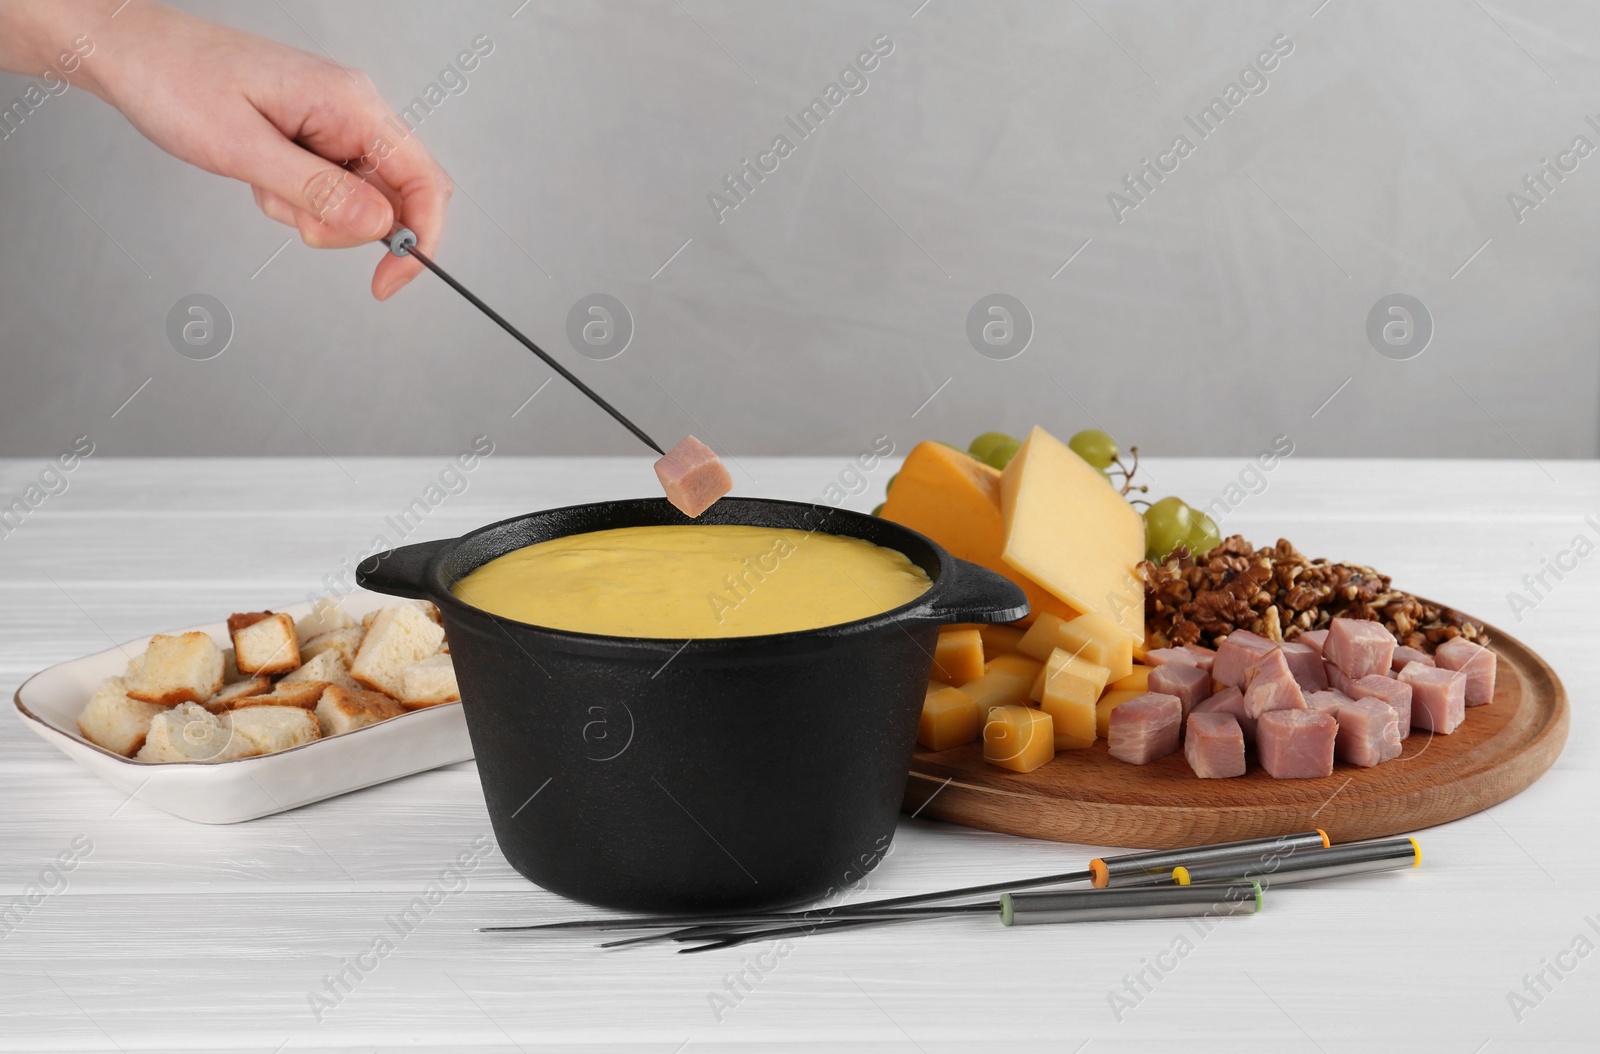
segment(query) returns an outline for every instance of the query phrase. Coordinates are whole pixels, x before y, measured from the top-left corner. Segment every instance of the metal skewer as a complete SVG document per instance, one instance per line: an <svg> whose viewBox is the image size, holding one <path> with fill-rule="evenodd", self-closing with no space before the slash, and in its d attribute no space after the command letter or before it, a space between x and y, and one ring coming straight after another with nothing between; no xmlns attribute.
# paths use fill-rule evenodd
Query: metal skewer
<svg viewBox="0 0 1600 1054"><path fill-rule="evenodd" d="M400 228L384 242L392 254L400 257L413 256L513 337L658 454L665 456L665 451L641 429L581 380L523 334L514 326L417 248L415 234L407 228Z"/></svg>
<svg viewBox="0 0 1600 1054"><path fill-rule="evenodd" d="M1204 916L1250 915L1259 912L1263 901L1261 883L1246 879L1227 884L1004 893L997 901L970 905L909 909L866 920L855 920L863 926L965 914L998 913L1003 926ZM691 954L736 946L754 939L772 939L789 934L783 930L769 930L758 933L737 934L690 948L679 949L679 954ZM804 933L805 927L795 927L793 932ZM852 923L839 922L840 929Z"/></svg>
<svg viewBox="0 0 1600 1054"><path fill-rule="evenodd" d="M807 923L806 931L822 928L850 928L871 923L873 915L886 909L1088 881L1099 887L1170 884L1173 866L1232 860L1239 870L1301 852L1325 850L1329 844L1326 834L1318 830L1296 834L1212 844L1185 849L1152 851L1093 859L1087 869L882 899L859 904L784 912L760 912L603 918L528 925L479 927L479 932L535 932L561 935L562 931L650 929L675 931L654 936L658 939L704 939L706 929L741 925Z"/></svg>

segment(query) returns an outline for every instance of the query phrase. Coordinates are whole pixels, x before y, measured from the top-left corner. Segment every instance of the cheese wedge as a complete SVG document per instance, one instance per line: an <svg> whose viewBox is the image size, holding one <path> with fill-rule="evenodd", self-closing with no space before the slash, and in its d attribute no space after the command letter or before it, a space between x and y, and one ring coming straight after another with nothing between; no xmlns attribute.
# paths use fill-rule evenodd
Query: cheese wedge
<svg viewBox="0 0 1600 1054"><path fill-rule="evenodd" d="M1143 585L1136 572L1144 553L1144 525L1140 514L1092 467L1054 436L1035 426L1000 478L1003 534L1001 558L1006 567L1042 587L1060 601L1079 612L1099 614L1126 631L1141 646L1144 638Z"/></svg>
<svg viewBox="0 0 1600 1054"><path fill-rule="evenodd" d="M922 442L911 450L888 493L881 516L925 534L954 555L1004 575L1023 589L1031 608L1024 624L1045 611L1069 619L1078 612L1002 559L1003 533L1000 472L963 453L936 442Z"/></svg>

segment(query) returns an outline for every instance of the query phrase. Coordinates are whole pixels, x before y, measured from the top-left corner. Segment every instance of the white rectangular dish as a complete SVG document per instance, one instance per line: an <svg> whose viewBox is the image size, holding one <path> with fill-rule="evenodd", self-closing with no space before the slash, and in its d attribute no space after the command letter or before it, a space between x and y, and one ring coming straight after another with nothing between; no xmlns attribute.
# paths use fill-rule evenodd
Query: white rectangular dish
<svg viewBox="0 0 1600 1054"><path fill-rule="evenodd" d="M123 673L130 657L142 653L151 638L145 637L105 651L53 666L31 677L17 690L13 704L25 725L87 770L138 800L177 816L200 823L229 824L270 815L422 771L471 759L473 754L460 702L409 712L369 726L271 754L212 763L149 763L126 758L87 741L78 731L77 718L102 680ZM395 598L359 590L341 598L341 606L354 618L396 602ZM225 621L167 632L205 631L224 648L230 644ZM277 609L298 618L310 612L309 602Z"/></svg>

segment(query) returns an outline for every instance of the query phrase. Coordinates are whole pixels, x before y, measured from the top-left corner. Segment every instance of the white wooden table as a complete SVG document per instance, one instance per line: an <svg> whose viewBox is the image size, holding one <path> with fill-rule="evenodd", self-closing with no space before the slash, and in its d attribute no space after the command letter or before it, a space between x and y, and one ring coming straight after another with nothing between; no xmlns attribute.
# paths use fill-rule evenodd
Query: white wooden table
<svg viewBox="0 0 1600 1054"><path fill-rule="evenodd" d="M1206 937L1175 921L1006 930L986 920L943 921L800 940L719 1014L712 1005L731 974L756 962L760 947L688 958L657 948L602 954L582 942L545 942L472 932L480 924L565 918L586 910L527 884L496 853L320 1021L308 999L489 824L472 764L457 765L248 824L213 828L171 818L90 778L11 719L0 722L0 908L23 891L58 854L89 844L66 882L0 940L0 1050L711 1050L999 1050L1001 1039L1021 1050L1474 1051L1597 1049L1600 954L1573 955L1574 941L1600 949L1600 765L1591 686L1599 677L1600 554L1588 557L1517 623L1506 596L1580 534L1597 539L1600 469L1595 463L1322 461L1289 458L1223 524L1262 543L1285 535L1308 552L1374 564L1406 587L1502 624L1548 657L1573 693L1572 733L1564 757L1534 788L1489 812L1424 833L1421 871L1273 893L1260 917L1225 921ZM142 634L299 599L366 549L374 533L446 468L446 458L397 460L138 461L91 458L0 544L0 688L10 693L32 671ZM489 458L411 534L438 538L534 508L651 492L648 459L542 461ZM1078 867L1092 850L904 820L892 854L867 883L877 896ZM838 459L746 459L734 472L742 493L816 499L847 464ZM1222 459L1151 463L1153 489L1205 503L1247 464ZM1109 995L1159 955L1172 965L1133 1008L1114 1013ZM0 501L20 495L43 463L0 461ZM1546 965L1549 992L1515 1012L1508 997ZM864 510L880 499L888 467L850 505Z"/></svg>

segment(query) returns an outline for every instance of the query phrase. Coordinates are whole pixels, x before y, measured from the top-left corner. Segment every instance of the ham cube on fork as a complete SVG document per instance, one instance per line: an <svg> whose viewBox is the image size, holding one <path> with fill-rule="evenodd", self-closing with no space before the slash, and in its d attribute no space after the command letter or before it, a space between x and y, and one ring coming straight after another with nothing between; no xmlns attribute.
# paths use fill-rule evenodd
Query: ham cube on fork
<svg viewBox="0 0 1600 1054"><path fill-rule="evenodd" d="M655 462L655 472L669 501L687 516L696 518L728 492L732 486L731 476L712 450L693 436L687 436Z"/></svg>

